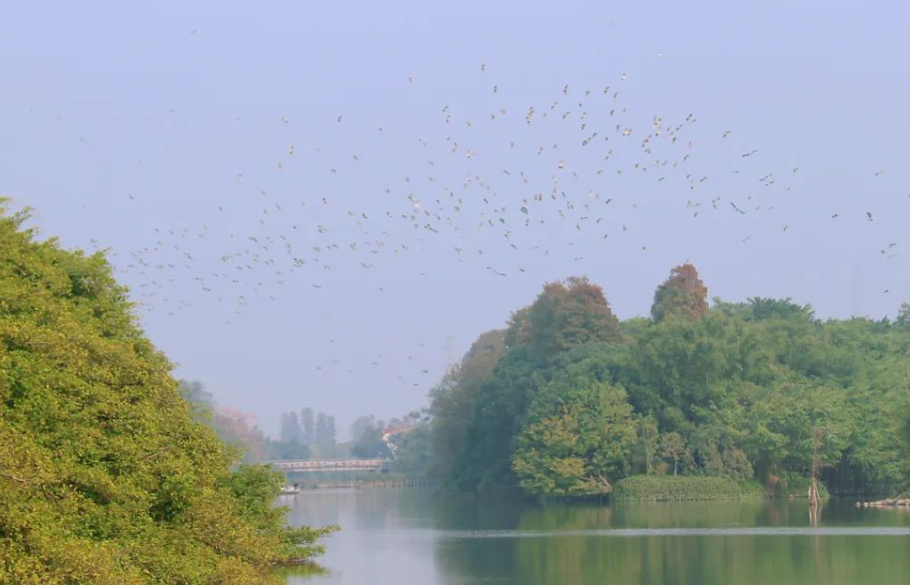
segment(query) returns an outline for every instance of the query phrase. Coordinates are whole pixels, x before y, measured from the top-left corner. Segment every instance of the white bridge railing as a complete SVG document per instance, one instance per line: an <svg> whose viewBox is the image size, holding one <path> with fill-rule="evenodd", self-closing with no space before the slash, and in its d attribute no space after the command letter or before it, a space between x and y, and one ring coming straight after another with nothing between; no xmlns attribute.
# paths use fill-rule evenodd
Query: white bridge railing
<svg viewBox="0 0 910 585"><path fill-rule="evenodd" d="M344 471L381 471L383 467L391 463L391 461L382 459L349 459L345 460L296 460L270 461L265 463L269 464L276 469L286 472L321 472Z"/></svg>

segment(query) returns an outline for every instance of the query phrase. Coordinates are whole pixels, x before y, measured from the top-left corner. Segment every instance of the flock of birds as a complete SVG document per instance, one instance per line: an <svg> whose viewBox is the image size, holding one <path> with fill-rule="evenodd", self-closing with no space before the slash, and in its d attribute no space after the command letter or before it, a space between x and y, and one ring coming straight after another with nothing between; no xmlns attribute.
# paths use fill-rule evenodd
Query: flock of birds
<svg viewBox="0 0 910 585"><path fill-rule="evenodd" d="M692 113L675 118L639 113L623 97L630 77L625 73L595 88L555 87L550 99L515 111L500 84L488 82L487 110L466 113L456 105L439 104L435 117L424 122L427 134L415 137L404 163L384 149L364 150L369 141L353 144L346 154L331 153L318 145L276 144L273 174L288 173L305 164L320 186L291 193L258 188L243 171L233 174L241 200L212 202L209 221L193 227L153 227L152 245L130 252L128 260L116 262L126 273L142 309L174 315L206 303L230 308L227 324L255 303L273 301L304 286L331 296L332 271L358 269L366 275L358 284L382 295L387 285L372 283L366 274L398 263L409 254L432 253L432 265L418 264L415 276L427 277L430 269L457 263L504 280L534 271L536 259L558 253L568 261L583 262L587 253L624 238L646 254L649 242L635 239L639 206L667 208L662 213L698 220L709 214L772 218L781 233L791 228L773 214L800 178L800 168L773 169L763 162L759 148L741 148L732 129L711 136L699 128L699 117ZM880 254L892 259L898 252L898 242L883 242ZM369 159L373 168L397 169L372 178L363 165ZM391 126L355 130L383 135L398 132ZM198 291L190 298L181 298L178 292L190 281ZM347 114L334 114L331 122L341 128L350 122ZM350 191L370 183L368 197L352 197ZM734 183L741 186L741 196L720 195ZM737 235L744 244L751 240L746 223ZM316 369L344 368L336 358ZM712 180L724 173L723 189L712 189ZM274 123L292 127L292 120L276 114ZM584 267L570 266L565 273L584 273ZM841 213L829 209L830 220L837 221ZM401 91L418 83L412 76ZM863 220L876 221L870 208ZM383 355L376 355L370 363L378 366ZM487 65L481 64L480 75L489 75ZM425 376L430 368L416 367Z"/></svg>

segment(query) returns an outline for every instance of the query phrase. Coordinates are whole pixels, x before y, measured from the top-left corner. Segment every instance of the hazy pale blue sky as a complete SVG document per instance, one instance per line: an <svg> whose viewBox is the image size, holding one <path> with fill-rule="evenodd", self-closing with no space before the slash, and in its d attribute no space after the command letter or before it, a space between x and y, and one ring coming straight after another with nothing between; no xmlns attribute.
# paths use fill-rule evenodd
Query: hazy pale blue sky
<svg viewBox="0 0 910 585"><path fill-rule="evenodd" d="M386 418L423 405L429 388L480 332L502 325L511 311L531 301L545 281L583 274L602 285L621 318L647 313L655 286L685 259L696 263L712 295L733 301L752 296L786 296L813 304L820 316L893 316L910 294L910 169L908 162L910 80L907 2L768 1L764 2L383 2L19 2L6 5L0 26L0 193L33 208L43 234L58 236L66 247L108 248L122 281L131 286L149 336L178 364L178 375L203 381L222 403L259 414L261 427L274 432L280 411L307 406L337 414L342 429L360 413Z"/></svg>

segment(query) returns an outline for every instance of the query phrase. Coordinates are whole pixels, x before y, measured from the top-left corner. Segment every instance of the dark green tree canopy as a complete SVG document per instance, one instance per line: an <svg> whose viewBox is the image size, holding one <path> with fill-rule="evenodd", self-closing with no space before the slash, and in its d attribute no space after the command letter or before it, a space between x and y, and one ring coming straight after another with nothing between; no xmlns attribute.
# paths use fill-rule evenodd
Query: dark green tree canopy
<svg viewBox="0 0 910 585"><path fill-rule="evenodd" d="M465 444L465 436L472 418L478 393L482 384L490 378L494 368L505 353L505 331L493 330L484 333L475 341L460 363L446 374L443 379L430 393L430 413L435 419L428 438L433 452L431 467L434 475L453 482L457 476L460 451Z"/></svg>

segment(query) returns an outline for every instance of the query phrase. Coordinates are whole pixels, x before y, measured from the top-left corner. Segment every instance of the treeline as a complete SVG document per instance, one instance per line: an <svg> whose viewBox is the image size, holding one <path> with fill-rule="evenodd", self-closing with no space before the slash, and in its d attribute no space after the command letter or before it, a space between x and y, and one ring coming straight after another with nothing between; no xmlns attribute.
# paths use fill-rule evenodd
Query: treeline
<svg viewBox="0 0 910 585"><path fill-rule="evenodd" d="M338 456L335 421L334 417L321 412L317 413L307 407L302 409L299 416L295 411L285 412L281 414L279 440L267 443L271 459L306 459L310 458L329 459Z"/></svg>
<svg viewBox="0 0 910 585"><path fill-rule="evenodd" d="M279 435L277 439L265 435L254 423L255 415L234 410L218 404L210 391L199 381L180 381L180 390L183 397L194 405L194 414L196 419L212 427L220 439L226 444L237 449L246 463L257 463L265 461L295 459L328 458L345 455L347 450L344 445L336 444L335 417L307 408L302 409L299 416L295 411L281 413Z"/></svg>
<svg viewBox="0 0 910 585"><path fill-rule="evenodd" d="M267 437L254 423L256 415L240 412L218 404L210 391L199 381L180 381L180 393L191 404L194 418L212 428L223 443L235 449L246 463L291 459L376 458L395 460L395 470L423 476L429 457L428 409L415 410L401 417L394 417L385 422L372 415L359 416L350 426L351 440L338 443L334 416L305 407L300 412L286 411L281 414L278 438Z"/></svg>
<svg viewBox="0 0 910 585"><path fill-rule="evenodd" d="M171 375L172 366L139 329L125 290L117 284L103 255L63 251L54 240L38 242L32 230L22 228L27 214L7 214L0 199L0 583L56 585L175 583L265 584L277 582L270 569L283 562L308 558L321 550L317 542L325 529L287 528L283 510L272 505L285 479L267 468L237 464L238 453L220 442L211 428L199 422Z"/></svg>
<svg viewBox="0 0 910 585"><path fill-rule="evenodd" d="M711 476L760 481L768 492L804 494L813 469L833 494L894 492L907 484L910 332L910 306L904 304L896 321L859 318L823 321L815 317L811 308L785 299L751 298L743 303L707 302L707 290L693 265L674 267L668 280L656 289L650 317L618 321L600 287L581 277L547 284L534 303L513 313L506 329L484 333L431 393L430 474L440 482L464 490L520 488L530 494L566 497L607 494L617 480L634 475Z"/></svg>
<svg viewBox="0 0 910 585"><path fill-rule="evenodd" d="M401 418L395 417L385 422L376 419L371 415L359 417L351 426L350 432L352 438L349 451L351 456L359 458L378 458L394 460L393 469L398 472L420 476L424 476L430 459L429 444L429 411L426 408L410 412Z"/></svg>

